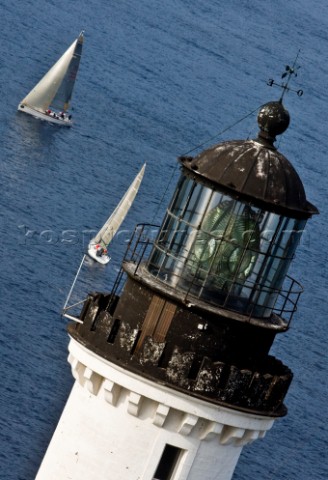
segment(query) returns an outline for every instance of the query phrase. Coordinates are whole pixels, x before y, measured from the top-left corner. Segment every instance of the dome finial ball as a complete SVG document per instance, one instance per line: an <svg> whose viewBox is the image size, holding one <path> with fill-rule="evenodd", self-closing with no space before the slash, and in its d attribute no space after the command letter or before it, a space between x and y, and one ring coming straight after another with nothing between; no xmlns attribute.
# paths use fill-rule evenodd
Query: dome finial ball
<svg viewBox="0 0 328 480"><path fill-rule="evenodd" d="M267 136L272 137L270 138L275 139L275 136L284 133L289 126L290 118L289 112L285 109L281 102L277 101L269 102L262 106L259 112L257 120L261 131Z"/></svg>

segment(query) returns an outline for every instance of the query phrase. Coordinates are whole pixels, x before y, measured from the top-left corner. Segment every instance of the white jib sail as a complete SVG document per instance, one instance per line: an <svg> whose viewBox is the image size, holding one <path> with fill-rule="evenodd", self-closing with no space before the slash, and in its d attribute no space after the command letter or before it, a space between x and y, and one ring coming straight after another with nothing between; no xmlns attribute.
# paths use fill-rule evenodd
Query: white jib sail
<svg viewBox="0 0 328 480"><path fill-rule="evenodd" d="M146 164L144 164L142 168L117 206L114 211L103 226L91 241L89 246L98 244L105 248L109 245L126 216L132 204L139 189L145 170Z"/></svg>
<svg viewBox="0 0 328 480"><path fill-rule="evenodd" d="M29 106L44 113L48 108L56 94L64 78L75 50L78 39L76 39L72 44L53 66L22 101L21 104Z"/></svg>

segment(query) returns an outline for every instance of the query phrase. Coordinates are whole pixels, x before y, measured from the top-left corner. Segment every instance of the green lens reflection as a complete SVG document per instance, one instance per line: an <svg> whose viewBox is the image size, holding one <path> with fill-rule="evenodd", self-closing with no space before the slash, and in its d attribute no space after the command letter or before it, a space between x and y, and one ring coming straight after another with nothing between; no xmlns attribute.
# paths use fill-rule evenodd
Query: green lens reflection
<svg viewBox="0 0 328 480"><path fill-rule="evenodd" d="M250 275L257 256L257 251L260 244L260 233L256 219L256 215L249 206L245 205L240 209L241 204L238 204L238 210L236 214L236 201L225 201L216 206L205 215L200 230L197 234L188 263L191 271L198 279L208 281L211 285L222 289L233 281L242 282Z"/></svg>

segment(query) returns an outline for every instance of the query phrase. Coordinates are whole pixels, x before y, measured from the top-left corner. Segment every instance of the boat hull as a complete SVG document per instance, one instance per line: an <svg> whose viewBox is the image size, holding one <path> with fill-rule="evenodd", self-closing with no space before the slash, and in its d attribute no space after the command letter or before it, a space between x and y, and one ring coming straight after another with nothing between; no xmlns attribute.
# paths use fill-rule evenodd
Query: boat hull
<svg viewBox="0 0 328 480"><path fill-rule="evenodd" d="M70 127L72 126L72 122L71 120L67 118L63 119L59 118L56 118L49 114L44 113L34 109L31 107L26 105L20 104L19 105L17 110L30 115L31 115L36 118L61 126Z"/></svg>
<svg viewBox="0 0 328 480"><path fill-rule="evenodd" d="M88 249L88 254L91 258L99 263L104 265L110 262L110 258L109 256L105 254L101 255L102 256L97 255L97 250L96 245L92 244L89 244Z"/></svg>

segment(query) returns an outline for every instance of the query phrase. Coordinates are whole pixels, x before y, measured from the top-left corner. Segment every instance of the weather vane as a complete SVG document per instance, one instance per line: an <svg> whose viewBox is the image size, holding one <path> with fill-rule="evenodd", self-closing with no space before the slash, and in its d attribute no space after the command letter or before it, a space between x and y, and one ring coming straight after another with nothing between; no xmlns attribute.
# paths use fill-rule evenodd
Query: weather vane
<svg viewBox="0 0 328 480"><path fill-rule="evenodd" d="M296 64L300 51L301 50L299 50L292 66L286 65L285 70L285 71L281 76L282 80L283 79L287 77L287 82L277 83L272 79L268 79L267 85L272 86L277 86L283 89L281 97L279 101L282 102L284 95L287 91L291 91L295 92L300 98L303 94L303 90L299 89L300 90L296 90L292 89L288 86L291 78L293 76L297 77L297 71L299 70L300 66L296 66Z"/></svg>

